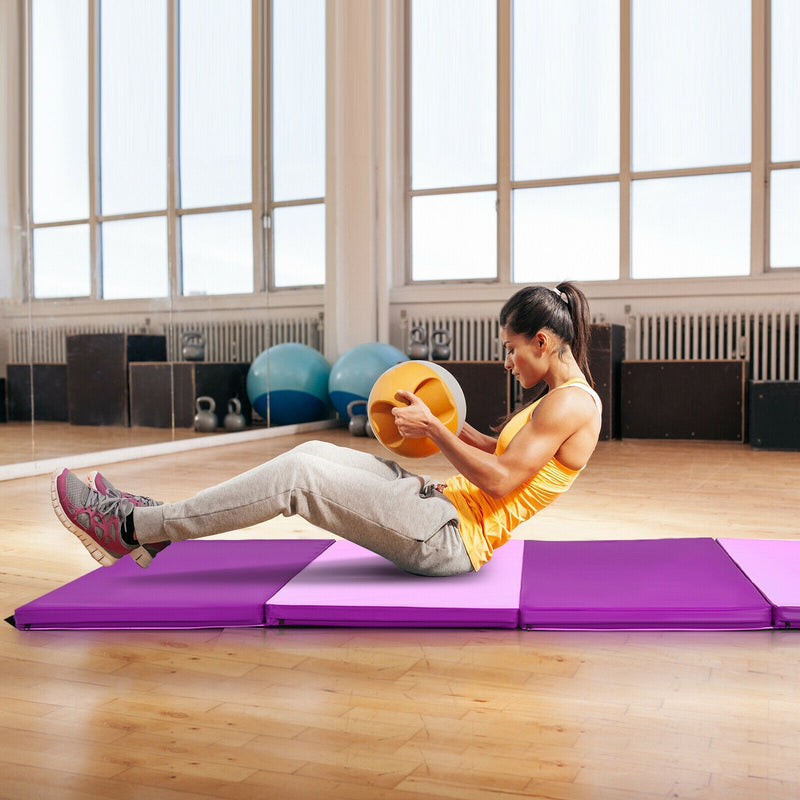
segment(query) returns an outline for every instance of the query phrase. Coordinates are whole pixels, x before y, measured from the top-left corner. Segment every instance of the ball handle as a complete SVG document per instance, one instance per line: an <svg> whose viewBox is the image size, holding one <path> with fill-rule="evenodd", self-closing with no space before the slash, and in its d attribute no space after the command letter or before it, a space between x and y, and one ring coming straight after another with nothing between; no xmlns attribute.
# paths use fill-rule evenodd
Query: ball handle
<svg viewBox="0 0 800 800"><path fill-rule="evenodd" d="M417 361L404 364L387 371L376 383L370 396L368 407L369 419L378 440L394 454L415 457L424 457L438 452L438 447L430 438L406 439L398 432L392 409L408 404L397 395L398 382L404 382L403 388L420 398L437 418L453 433L458 434L462 427L466 410L462 391L453 377L439 366L431 363Z"/></svg>

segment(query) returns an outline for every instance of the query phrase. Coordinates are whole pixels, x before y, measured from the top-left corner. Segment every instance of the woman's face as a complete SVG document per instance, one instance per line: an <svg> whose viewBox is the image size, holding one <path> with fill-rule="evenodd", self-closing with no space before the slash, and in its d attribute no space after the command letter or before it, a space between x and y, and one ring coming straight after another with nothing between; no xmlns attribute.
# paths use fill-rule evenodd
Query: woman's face
<svg viewBox="0 0 800 800"><path fill-rule="evenodd" d="M531 388L541 381L546 372L545 360L543 356L545 351L545 341L537 336L531 338L514 332L506 328L502 328L500 332L501 338L505 352L505 366L525 389Z"/></svg>

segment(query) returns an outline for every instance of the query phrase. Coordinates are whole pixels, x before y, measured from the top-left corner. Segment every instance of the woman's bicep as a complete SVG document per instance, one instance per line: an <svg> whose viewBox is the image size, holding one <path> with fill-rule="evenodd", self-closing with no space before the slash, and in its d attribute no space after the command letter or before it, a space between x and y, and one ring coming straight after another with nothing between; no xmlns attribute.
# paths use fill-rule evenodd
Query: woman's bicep
<svg viewBox="0 0 800 800"><path fill-rule="evenodd" d="M500 466L506 474L508 482L513 484L509 491L527 481L540 471L550 460L556 456L564 442L577 431L580 424L561 403L551 403L547 405L543 404L535 410L530 419L511 441L502 455L498 456Z"/></svg>
<svg viewBox="0 0 800 800"><path fill-rule="evenodd" d="M510 492L529 480L540 471L555 454L560 446L560 442L557 437L545 431L536 431L531 420L524 427L513 439L503 453L497 456L498 465L504 476L504 494Z"/></svg>
<svg viewBox="0 0 800 800"><path fill-rule="evenodd" d="M476 429L468 423L464 423L459 438L466 443L486 452L492 453L495 451L497 443L495 438L481 432Z"/></svg>

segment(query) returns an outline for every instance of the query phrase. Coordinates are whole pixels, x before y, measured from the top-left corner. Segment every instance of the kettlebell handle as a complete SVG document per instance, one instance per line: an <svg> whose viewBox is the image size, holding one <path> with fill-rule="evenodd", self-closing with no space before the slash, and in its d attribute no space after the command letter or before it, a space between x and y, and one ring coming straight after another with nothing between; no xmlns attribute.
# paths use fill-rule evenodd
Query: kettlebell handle
<svg viewBox="0 0 800 800"><path fill-rule="evenodd" d="M360 405L364 406L364 415L366 415L367 400L361 399L356 399L349 402L346 409L348 417L351 418L354 416L353 410L356 406Z"/></svg>
<svg viewBox="0 0 800 800"><path fill-rule="evenodd" d="M410 340L411 344L425 344L427 337L427 331L422 327L418 326L413 328L410 333Z"/></svg>

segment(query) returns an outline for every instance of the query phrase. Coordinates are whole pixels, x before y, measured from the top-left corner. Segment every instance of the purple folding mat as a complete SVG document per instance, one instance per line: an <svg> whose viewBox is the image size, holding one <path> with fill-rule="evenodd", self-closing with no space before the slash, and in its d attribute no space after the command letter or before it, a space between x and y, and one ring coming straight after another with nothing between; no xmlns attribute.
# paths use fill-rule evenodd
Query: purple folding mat
<svg viewBox="0 0 800 800"><path fill-rule="evenodd" d="M129 558L123 558L111 567L101 567L17 609L13 622L19 629L168 629L264 626L264 601L334 542L331 538L306 540L206 540L175 543L159 554L147 569L142 569Z"/></svg>
<svg viewBox="0 0 800 800"><path fill-rule="evenodd" d="M777 628L795 628L800 626L800 540L768 540L723 538L718 541L722 546L773 606L773 626Z"/></svg>
<svg viewBox="0 0 800 800"><path fill-rule="evenodd" d="M496 552L490 563L476 573L444 578L421 577L405 573L382 558L347 541L337 541L268 600L266 607L266 624L271 626L418 627L465 627L518 628L523 541L511 541Z"/></svg>
<svg viewBox="0 0 800 800"><path fill-rule="evenodd" d="M719 544L712 538L675 538L656 540L525 542L520 608L520 626L525 629L641 630L696 629L718 630L770 628L772 623L771 606Z"/></svg>

